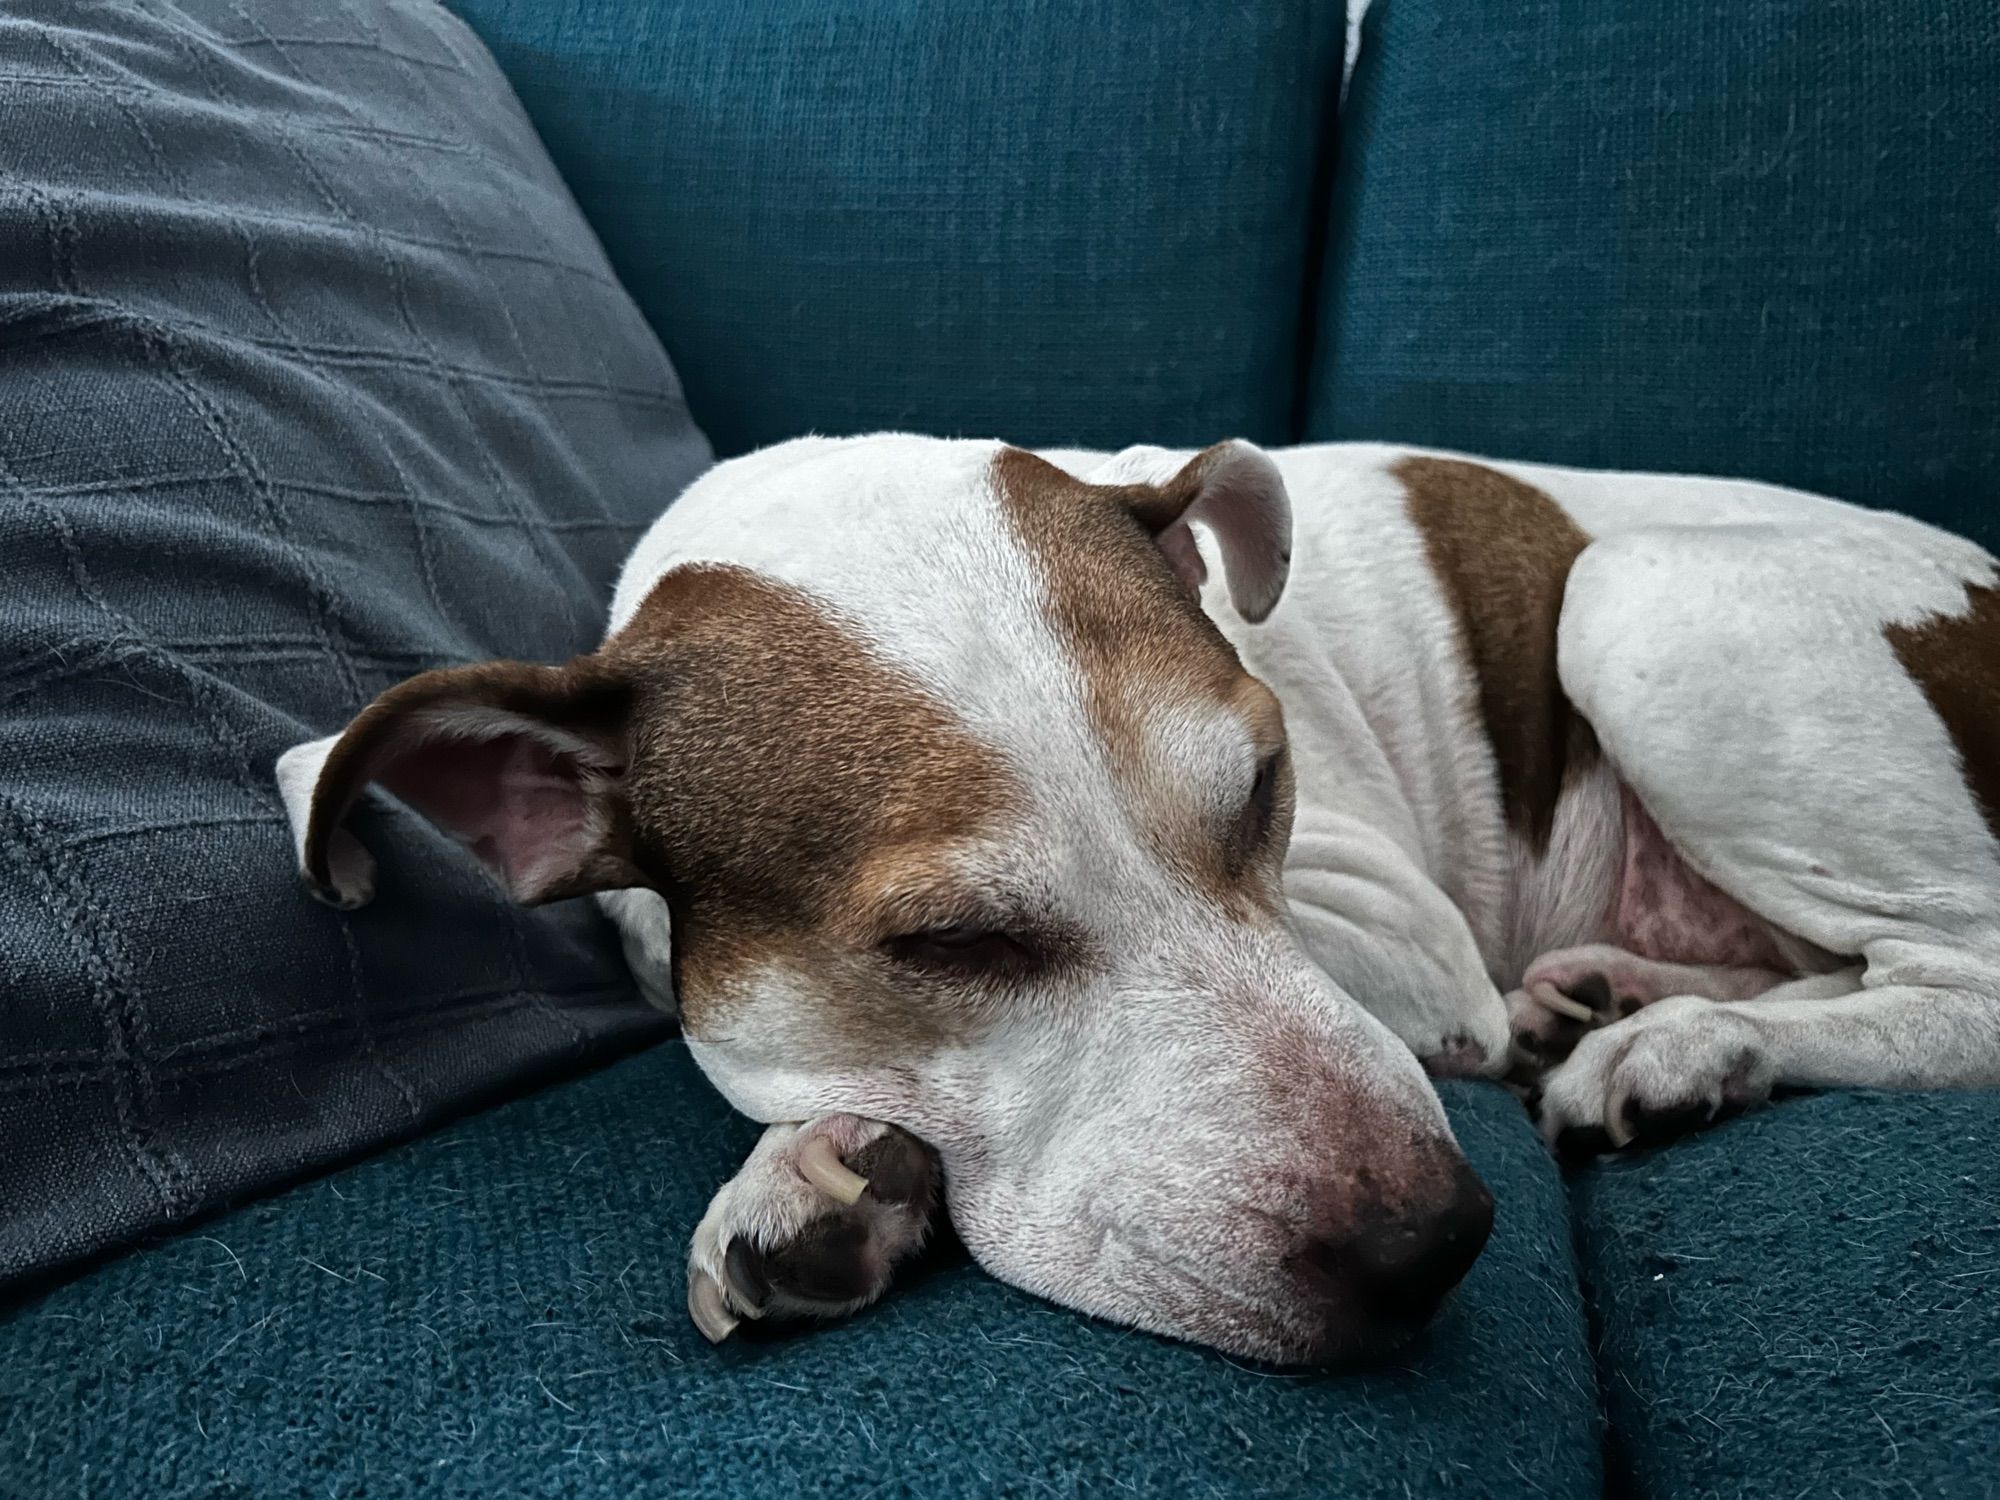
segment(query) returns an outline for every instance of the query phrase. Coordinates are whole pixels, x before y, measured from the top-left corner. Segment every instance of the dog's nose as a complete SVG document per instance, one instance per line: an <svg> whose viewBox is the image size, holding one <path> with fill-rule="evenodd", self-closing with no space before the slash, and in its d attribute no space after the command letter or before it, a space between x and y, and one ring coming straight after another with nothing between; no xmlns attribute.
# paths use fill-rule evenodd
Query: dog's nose
<svg viewBox="0 0 2000 1500"><path fill-rule="evenodd" d="M1446 1193L1428 1203L1399 1211L1364 1212L1349 1217L1345 1231L1335 1236L1309 1236L1298 1257L1316 1294L1327 1302L1329 1315L1337 1321L1355 1320L1343 1339L1338 1330L1329 1329L1335 1340L1362 1349L1382 1349L1404 1341L1430 1319L1450 1292L1463 1280L1483 1249L1493 1225L1494 1202L1489 1190L1467 1164L1456 1164Z"/></svg>
<svg viewBox="0 0 2000 1500"><path fill-rule="evenodd" d="M1348 1246L1349 1265L1364 1305L1391 1322L1418 1325L1428 1320L1447 1296L1464 1278L1484 1247L1492 1226L1494 1205L1491 1194L1468 1166L1457 1168L1451 1193L1442 1208L1393 1216L1365 1225Z"/></svg>

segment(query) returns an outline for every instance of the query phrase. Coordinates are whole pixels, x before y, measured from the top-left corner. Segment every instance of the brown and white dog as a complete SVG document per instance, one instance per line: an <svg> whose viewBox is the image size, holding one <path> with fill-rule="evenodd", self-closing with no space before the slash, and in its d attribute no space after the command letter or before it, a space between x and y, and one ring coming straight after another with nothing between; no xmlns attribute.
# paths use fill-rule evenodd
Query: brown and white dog
<svg viewBox="0 0 2000 1500"><path fill-rule="evenodd" d="M1029 453L996 443L885 436L794 441L714 468L652 527L625 569L603 647L563 667L497 663L426 673L384 694L339 735L291 750L278 767L307 879L342 906L369 899L372 864L341 820L375 781L469 844L523 903L600 892L648 996L679 1009L691 1054L735 1106L772 1126L694 1235L689 1303L712 1338L746 1315L851 1309L879 1293L931 1213L933 1149L956 1226L979 1261L1006 1280L1089 1312L1258 1357L1310 1361L1386 1348L1423 1322L1478 1255L1492 1215L1424 1075L1539 1067L1547 1136L1621 1147L1748 1107L1774 1086L1968 1086L2000 1084L2000 576L1978 547L1907 520L1759 484L1508 465L1379 446Z"/></svg>

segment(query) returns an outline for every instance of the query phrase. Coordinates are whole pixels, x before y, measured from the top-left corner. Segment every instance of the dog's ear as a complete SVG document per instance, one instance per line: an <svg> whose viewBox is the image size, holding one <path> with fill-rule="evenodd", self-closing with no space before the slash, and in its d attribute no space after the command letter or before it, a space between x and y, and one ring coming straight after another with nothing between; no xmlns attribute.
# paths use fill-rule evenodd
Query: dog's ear
<svg viewBox="0 0 2000 1500"><path fill-rule="evenodd" d="M1161 485L1131 487L1131 512L1146 526L1190 592L1198 594L1207 573L1190 528L1199 523L1211 532L1219 549L1231 603L1245 619L1255 623L1267 617L1280 598L1288 576L1291 544L1291 508L1284 482L1274 462L1259 448L1243 440L1228 440L1204 449Z"/></svg>
<svg viewBox="0 0 2000 1500"><path fill-rule="evenodd" d="M341 823L368 784L379 784L477 853L517 902L528 904L643 883L631 861L620 779L627 763L626 727L630 690L614 668L587 656L562 668L500 662L426 672L381 694L339 735L299 745L279 758L277 776L303 874L318 896L342 908L359 907L373 896L375 861Z"/></svg>

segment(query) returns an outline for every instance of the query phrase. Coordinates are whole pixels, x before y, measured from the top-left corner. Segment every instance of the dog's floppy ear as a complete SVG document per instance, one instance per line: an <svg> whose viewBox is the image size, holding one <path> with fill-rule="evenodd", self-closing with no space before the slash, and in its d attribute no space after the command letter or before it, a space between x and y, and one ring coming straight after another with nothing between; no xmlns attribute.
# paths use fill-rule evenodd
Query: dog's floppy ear
<svg viewBox="0 0 2000 1500"><path fill-rule="evenodd" d="M346 909L362 905L373 896L375 861L341 823L370 782L381 785L476 853L519 903L528 904L643 883L631 860L619 782L627 761L626 730L630 690L614 669L588 656L563 667L498 662L426 672L381 694L341 734L297 746L278 759L277 776L304 876L321 898Z"/></svg>
<svg viewBox="0 0 2000 1500"><path fill-rule="evenodd" d="M1161 485L1131 487L1130 509L1148 530L1190 591L1198 594L1207 573L1190 528L1197 523L1210 530L1219 548L1231 603L1245 619L1255 623L1267 617L1280 598L1288 576L1291 542L1291 509L1285 485L1276 465L1260 448L1243 440L1228 440L1204 449Z"/></svg>

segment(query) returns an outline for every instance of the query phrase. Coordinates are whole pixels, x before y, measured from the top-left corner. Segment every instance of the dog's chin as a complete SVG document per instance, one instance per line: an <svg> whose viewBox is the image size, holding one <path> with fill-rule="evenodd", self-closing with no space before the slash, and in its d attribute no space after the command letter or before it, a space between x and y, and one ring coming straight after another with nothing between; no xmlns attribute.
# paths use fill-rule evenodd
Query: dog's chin
<svg viewBox="0 0 2000 1500"><path fill-rule="evenodd" d="M1049 1299L1152 1334L1209 1349L1230 1358L1282 1370L1367 1368L1404 1355L1423 1340L1430 1322L1376 1317L1356 1309L1325 1313L1290 1303L1250 1301L1190 1285L1180 1297L1128 1297L1087 1292L1074 1296L1056 1296Z"/></svg>
<svg viewBox="0 0 2000 1500"><path fill-rule="evenodd" d="M1145 1333L1213 1350L1230 1358L1281 1369L1366 1367L1394 1357L1420 1340L1429 1320L1387 1317L1345 1297L1329 1302L1303 1293L1293 1279L1250 1273L1240 1266L1208 1267L1146 1253L1117 1231L1101 1229L1091 1234L1040 1235L1024 1232L1021 1219L1011 1220L1007 1234L993 1235L979 1221L963 1222L954 1204L953 1218L960 1237L982 1267L999 1279L1063 1307ZM1096 1251L1087 1261L1073 1253L1086 1243Z"/></svg>
<svg viewBox="0 0 2000 1500"><path fill-rule="evenodd" d="M1334 1314L1308 1312L1297 1305L1260 1304L1230 1299L1213 1299L1173 1310L1179 1315L1162 1318L1144 1315L1123 1319L1152 1333L1212 1349L1231 1358L1283 1370L1318 1369L1364 1369L1404 1355L1424 1340L1429 1320L1388 1319L1346 1309Z"/></svg>

